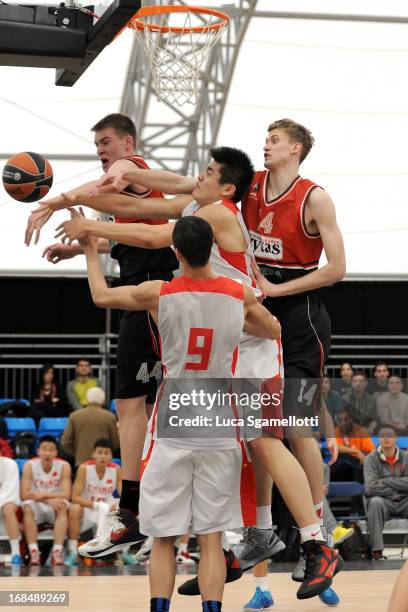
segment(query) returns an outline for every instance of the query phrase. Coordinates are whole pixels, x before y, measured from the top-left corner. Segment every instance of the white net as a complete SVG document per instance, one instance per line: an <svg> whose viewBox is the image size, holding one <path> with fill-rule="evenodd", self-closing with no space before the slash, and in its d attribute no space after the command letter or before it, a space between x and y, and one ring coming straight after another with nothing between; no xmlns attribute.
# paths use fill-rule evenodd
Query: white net
<svg viewBox="0 0 408 612"><path fill-rule="evenodd" d="M173 105L181 106L187 103L197 104L199 92L199 80L201 67L206 60L211 50L221 36L228 24L227 20L221 22L219 17L209 14L188 12L169 13L145 16L138 22L143 24L143 29L138 29L134 23L131 24L139 42L143 45L147 59L150 64L155 92L159 100L164 100ZM161 27L178 29L176 30L162 31ZM155 31L154 26L160 26L160 31ZM217 23L221 27L213 27Z"/></svg>

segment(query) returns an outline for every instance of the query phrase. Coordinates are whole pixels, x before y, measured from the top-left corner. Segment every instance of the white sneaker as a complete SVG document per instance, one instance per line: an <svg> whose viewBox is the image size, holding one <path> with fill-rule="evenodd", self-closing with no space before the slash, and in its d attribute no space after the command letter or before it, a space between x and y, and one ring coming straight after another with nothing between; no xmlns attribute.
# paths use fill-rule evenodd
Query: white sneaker
<svg viewBox="0 0 408 612"><path fill-rule="evenodd" d="M149 536L142 545L138 551L134 556L137 561L139 562L143 562L148 560L149 559L153 543L153 537Z"/></svg>
<svg viewBox="0 0 408 612"><path fill-rule="evenodd" d="M176 558L176 563L179 565L188 565L192 566L195 565L195 561L192 559L187 551L181 551L177 553Z"/></svg>
<svg viewBox="0 0 408 612"><path fill-rule="evenodd" d="M100 535L82 545L78 549L78 553L82 556L94 558L105 556L117 551L121 551L131 545L144 540L146 537L140 534L138 521L133 512L120 508L108 514L106 528Z"/></svg>

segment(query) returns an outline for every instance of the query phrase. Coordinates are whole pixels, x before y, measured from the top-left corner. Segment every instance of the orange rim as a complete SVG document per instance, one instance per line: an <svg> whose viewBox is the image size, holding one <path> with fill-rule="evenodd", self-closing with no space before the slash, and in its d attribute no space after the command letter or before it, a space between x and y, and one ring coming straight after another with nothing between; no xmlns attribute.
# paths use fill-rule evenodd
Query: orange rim
<svg viewBox="0 0 408 612"><path fill-rule="evenodd" d="M129 26L142 31L146 28L153 32L164 33L170 32L175 33L189 32L200 33L207 30L217 31L229 23L230 19L226 13L215 9L202 7L162 5L163 6L148 6L141 8L133 18L129 21ZM183 12L190 12L214 16L222 20L213 24L188 28L165 26L157 24L149 24L143 21L144 17L163 14L174 13L180 13Z"/></svg>

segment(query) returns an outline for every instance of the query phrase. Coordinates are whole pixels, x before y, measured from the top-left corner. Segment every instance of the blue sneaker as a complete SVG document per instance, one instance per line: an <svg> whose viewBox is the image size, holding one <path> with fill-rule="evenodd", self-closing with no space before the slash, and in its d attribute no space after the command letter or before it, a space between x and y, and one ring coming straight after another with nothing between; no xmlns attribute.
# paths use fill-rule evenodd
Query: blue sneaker
<svg viewBox="0 0 408 612"><path fill-rule="evenodd" d="M324 591L320 594L319 595L319 599L325 604L329 606L336 606L340 603L340 599L339 597L333 589L329 587L329 588Z"/></svg>
<svg viewBox="0 0 408 612"><path fill-rule="evenodd" d="M255 612L259 610L263 610L271 608L274 604L272 595L270 591L262 591L260 587L256 587L255 593L251 599L242 609L246 612Z"/></svg>
<svg viewBox="0 0 408 612"><path fill-rule="evenodd" d="M75 567L79 565L78 560L78 554L72 551L65 557L64 561L64 565L66 566Z"/></svg>
<svg viewBox="0 0 408 612"><path fill-rule="evenodd" d="M11 564L14 565L18 566L22 565L22 557L18 554L13 554L11 558Z"/></svg>

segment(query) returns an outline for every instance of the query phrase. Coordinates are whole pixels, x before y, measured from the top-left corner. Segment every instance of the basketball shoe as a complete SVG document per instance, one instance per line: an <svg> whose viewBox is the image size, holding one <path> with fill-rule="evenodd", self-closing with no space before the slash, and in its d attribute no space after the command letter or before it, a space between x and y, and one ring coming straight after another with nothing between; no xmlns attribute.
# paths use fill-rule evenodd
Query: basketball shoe
<svg viewBox="0 0 408 612"><path fill-rule="evenodd" d="M319 599L325 604L332 607L336 606L340 603L340 599L336 592L331 588L327 589L318 595Z"/></svg>
<svg viewBox="0 0 408 612"><path fill-rule="evenodd" d="M301 548L299 559L292 573L292 580L299 582L303 582L306 562L304 553ZM333 548L335 544L334 538L332 533L327 532L326 528L322 525L321 530L323 535L326 542L330 548Z"/></svg>
<svg viewBox="0 0 408 612"><path fill-rule="evenodd" d="M176 555L176 563L179 565L191 566L195 565L195 561L191 558L188 552L181 550L183 551L178 551Z"/></svg>
<svg viewBox="0 0 408 612"><path fill-rule="evenodd" d="M331 586L333 576L337 574L344 566L344 562L336 550L329 547L325 541L308 540L302 544L306 565L305 567L304 578L300 587L297 592L297 599L305 599L313 597L320 594Z"/></svg>
<svg viewBox="0 0 408 612"><path fill-rule="evenodd" d="M251 569L260 562L270 558L282 551L286 548L285 544L279 538L272 529L259 529L255 526L247 528L245 536L245 546L240 556L240 563L242 571L247 571Z"/></svg>
<svg viewBox="0 0 408 612"><path fill-rule="evenodd" d="M242 575L242 569L232 550L227 551L223 550L227 569L225 582L228 583L238 580ZM200 591L198 582L198 578L197 576L183 583L178 589L178 593L182 595L193 596L200 595Z"/></svg>
<svg viewBox="0 0 408 612"><path fill-rule="evenodd" d="M148 560L150 556L153 543L153 537L149 536L143 543L142 545L135 555L135 557L136 561L140 563L144 562Z"/></svg>
<svg viewBox="0 0 408 612"><path fill-rule="evenodd" d="M271 593L269 590L265 591L261 590L261 589L258 585L253 596L247 604L245 604L243 608L244 612L256 612L260 610L264 610L272 608L274 604L273 598Z"/></svg>
<svg viewBox="0 0 408 612"><path fill-rule="evenodd" d="M38 549L33 549L31 550L30 551L30 565L35 566L37 566L41 564L41 560L40 553Z"/></svg>
<svg viewBox="0 0 408 612"><path fill-rule="evenodd" d="M64 565L64 561L62 551L58 550L52 550L51 555L51 564L53 567L58 566L62 566Z"/></svg>
<svg viewBox="0 0 408 612"><path fill-rule="evenodd" d="M130 545L143 541L146 537L139 532L139 523L133 512L122 508L118 508L109 514L106 528L100 535L82 545L78 549L78 553L83 556L95 558L105 556L117 551L122 550Z"/></svg>

